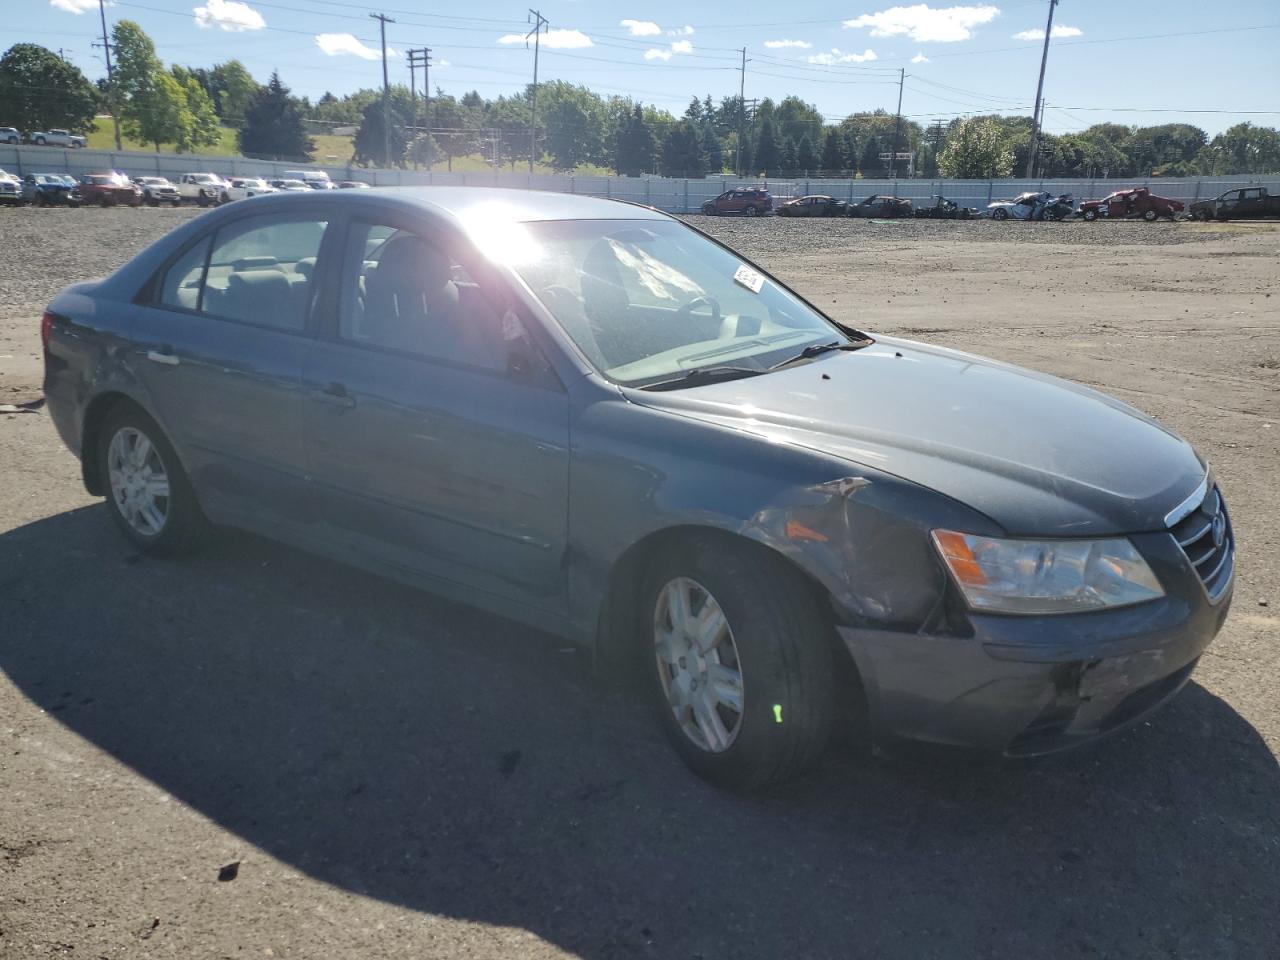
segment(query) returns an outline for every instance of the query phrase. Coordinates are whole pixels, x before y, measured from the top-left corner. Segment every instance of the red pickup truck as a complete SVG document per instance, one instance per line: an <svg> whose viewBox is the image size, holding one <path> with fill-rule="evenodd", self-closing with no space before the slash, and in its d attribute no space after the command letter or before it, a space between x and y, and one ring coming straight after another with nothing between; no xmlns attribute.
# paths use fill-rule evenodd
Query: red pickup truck
<svg viewBox="0 0 1280 960"><path fill-rule="evenodd" d="M143 203L143 195L141 189L122 174L115 172L85 174L80 179L80 191L82 202L87 205L98 204L105 207L120 204L138 207Z"/></svg>
<svg viewBox="0 0 1280 960"><path fill-rule="evenodd" d="M1151 223L1164 216L1174 220L1185 208L1183 202L1154 195L1145 186L1114 192L1102 200L1086 200L1081 204L1079 212L1083 219L1091 222L1101 218L1111 219L1140 218Z"/></svg>

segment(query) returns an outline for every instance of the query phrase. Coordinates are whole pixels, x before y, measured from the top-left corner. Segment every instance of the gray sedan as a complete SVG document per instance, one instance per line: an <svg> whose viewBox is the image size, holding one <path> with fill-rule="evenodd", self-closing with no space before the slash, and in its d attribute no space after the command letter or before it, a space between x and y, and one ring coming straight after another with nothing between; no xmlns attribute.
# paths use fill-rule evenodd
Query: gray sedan
<svg viewBox="0 0 1280 960"><path fill-rule="evenodd" d="M674 746L701 776L740 790L794 778L818 759L844 707L857 711L880 747L911 739L1018 756L1051 752L1123 727L1181 689L1228 612L1234 569L1232 530L1218 485L1189 444L1130 407L1084 387L967 354L872 334L835 322L746 259L673 218L637 205L546 193L458 188L301 192L223 208L185 224L103 280L68 287L43 316L48 410L123 533L142 550L173 553L195 546L210 522L247 528L530 623L591 648L599 664L641 675Z"/></svg>

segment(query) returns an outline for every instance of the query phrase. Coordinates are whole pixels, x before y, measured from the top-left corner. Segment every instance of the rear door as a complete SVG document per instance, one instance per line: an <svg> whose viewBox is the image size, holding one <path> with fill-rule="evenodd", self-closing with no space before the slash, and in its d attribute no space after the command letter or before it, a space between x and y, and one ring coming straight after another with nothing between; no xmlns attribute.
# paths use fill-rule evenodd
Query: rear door
<svg viewBox="0 0 1280 960"><path fill-rule="evenodd" d="M341 267L327 278L332 315L326 315L321 336L308 346L304 372L306 445L318 515L327 531L359 556L559 615L566 610L563 560L567 535L568 457L568 405L566 393L527 338L519 307L505 303L497 274L467 258L451 235L391 211L349 221L341 247Z"/></svg>
<svg viewBox="0 0 1280 960"><path fill-rule="evenodd" d="M1237 216L1243 218L1253 218L1263 216L1263 192L1261 188L1247 188L1240 191L1241 198L1237 210Z"/></svg>
<svg viewBox="0 0 1280 960"><path fill-rule="evenodd" d="M295 211L235 218L188 245L166 268L138 310L135 326L136 368L166 429L179 449L205 506L216 516L253 526L255 519L273 517L300 521L308 518L301 376L304 349L311 336L309 327L316 261L328 223L322 210Z"/></svg>

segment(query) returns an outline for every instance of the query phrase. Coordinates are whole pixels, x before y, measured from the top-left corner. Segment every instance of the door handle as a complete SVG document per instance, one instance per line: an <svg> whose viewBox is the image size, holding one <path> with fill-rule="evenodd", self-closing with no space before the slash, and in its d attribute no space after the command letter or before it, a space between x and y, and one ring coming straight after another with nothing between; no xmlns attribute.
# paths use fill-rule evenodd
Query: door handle
<svg viewBox="0 0 1280 960"><path fill-rule="evenodd" d="M315 396L320 401L345 408L353 408L356 404L356 400L347 391L344 385L336 382L332 382L321 390L316 391Z"/></svg>
<svg viewBox="0 0 1280 960"><path fill-rule="evenodd" d="M168 350L168 347L161 350L148 350L146 354L147 359L157 363L172 366L179 365L180 361L178 357Z"/></svg>

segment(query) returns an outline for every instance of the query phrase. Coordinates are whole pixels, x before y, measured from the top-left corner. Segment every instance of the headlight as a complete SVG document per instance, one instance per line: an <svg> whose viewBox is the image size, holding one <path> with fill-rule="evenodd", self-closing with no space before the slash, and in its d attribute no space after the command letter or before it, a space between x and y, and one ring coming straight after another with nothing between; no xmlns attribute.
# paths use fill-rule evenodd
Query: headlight
<svg viewBox="0 0 1280 960"><path fill-rule="evenodd" d="M1035 615L1078 612L1135 604L1163 596L1164 591L1146 562L1127 539L1045 541L998 539L936 529L932 535L940 554L971 607L981 611Z"/></svg>

